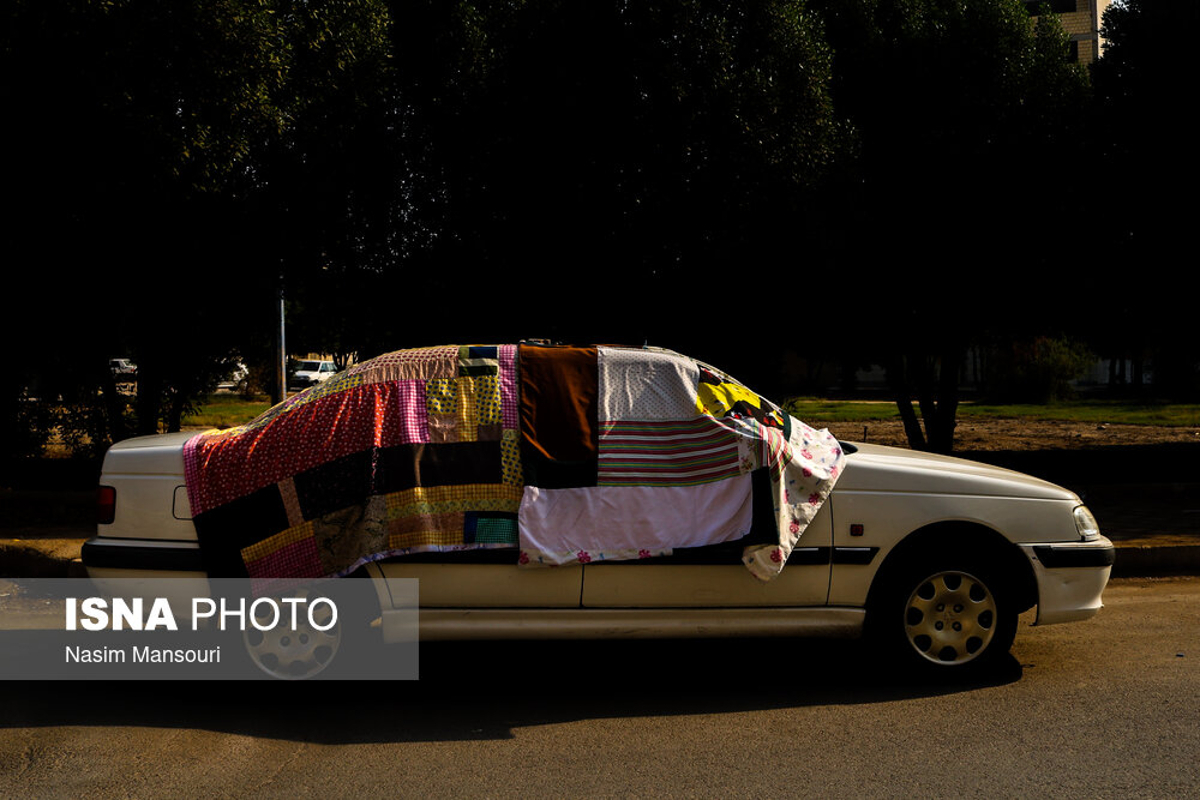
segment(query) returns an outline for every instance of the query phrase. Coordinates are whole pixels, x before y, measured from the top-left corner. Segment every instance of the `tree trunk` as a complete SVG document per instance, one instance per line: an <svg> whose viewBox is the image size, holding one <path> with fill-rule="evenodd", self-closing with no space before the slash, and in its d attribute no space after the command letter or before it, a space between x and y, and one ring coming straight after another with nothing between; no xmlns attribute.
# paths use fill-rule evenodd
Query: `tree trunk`
<svg viewBox="0 0 1200 800"><path fill-rule="evenodd" d="M915 450L926 450L926 440L912 405L906 370L905 360L904 356L894 356L885 369L888 383L892 390L910 447Z"/></svg>
<svg viewBox="0 0 1200 800"><path fill-rule="evenodd" d="M935 420L933 426L926 419L926 431L928 435L930 449L935 452L947 454L953 451L956 425L957 409L959 401L958 388L961 369L961 354L957 347L950 347L942 354L937 381L937 407Z"/></svg>
<svg viewBox="0 0 1200 800"><path fill-rule="evenodd" d="M895 399L910 447L915 450L928 450L940 453L950 453L953 449L959 400L958 387L965 350L956 344L947 345L939 356L923 355L895 356L887 366L887 378ZM914 390L910 385L910 376L915 379L915 389L921 414L919 421L910 400Z"/></svg>
<svg viewBox="0 0 1200 800"><path fill-rule="evenodd" d="M104 407L107 420L110 442L115 443L128 437L125 415L125 402L117 387L115 377L106 363L105 367L106 373L102 381L102 391Z"/></svg>
<svg viewBox="0 0 1200 800"><path fill-rule="evenodd" d="M157 366L153 364L153 359L139 359L139 369L137 389L137 434L142 435L149 435L158 433L158 423L161 406L161 379Z"/></svg>
<svg viewBox="0 0 1200 800"><path fill-rule="evenodd" d="M167 432L178 432L181 428L182 417L186 404L186 399L183 393L175 390L172 394L168 411Z"/></svg>

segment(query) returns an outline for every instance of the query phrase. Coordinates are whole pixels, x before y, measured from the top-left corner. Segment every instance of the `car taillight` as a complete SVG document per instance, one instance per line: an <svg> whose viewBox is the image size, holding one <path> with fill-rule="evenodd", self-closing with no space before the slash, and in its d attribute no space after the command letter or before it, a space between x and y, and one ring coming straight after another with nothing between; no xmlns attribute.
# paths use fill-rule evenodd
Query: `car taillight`
<svg viewBox="0 0 1200 800"><path fill-rule="evenodd" d="M115 516L116 493L115 488L108 486L100 486L98 491L97 500L97 520L98 524L110 524L114 522Z"/></svg>

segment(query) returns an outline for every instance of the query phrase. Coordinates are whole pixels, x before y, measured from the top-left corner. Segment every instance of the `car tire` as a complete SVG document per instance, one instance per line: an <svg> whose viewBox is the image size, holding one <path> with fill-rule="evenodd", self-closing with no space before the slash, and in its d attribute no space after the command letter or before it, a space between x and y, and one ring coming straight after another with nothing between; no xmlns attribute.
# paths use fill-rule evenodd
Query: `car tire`
<svg viewBox="0 0 1200 800"><path fill-rule="evenodd" d="M371 670L384 656L379 619L381 611L374 583L353 576L288 590L283 595L293 598L304 598L313 603L313 619L301 612L296 618L298 625L293 630L288 623L272 630L261 631L251 624L241 634L242 644L251 663L269 677L285 680L302 680L315 677L339 679L364 674L364 669ZM336 608L336 623L330 627L332 608ZM316 602L318 597L330 600L329 604Z"/></svg>
<svg viewBox="0 0 1200 800"><path fill-rule="evenodd" d="M938 679L972 677L993 669L1007 656L1015 637L1018 614L1014 593L1000 575L980 556L960 556L930 557L926 552L925 557L910 559L890 571L868 609L868 633L887 658L900 666L906 674Z"/></svg>
<svg viewBox="0 0 1200 800"><path fill-rule="evenodd" d="M242 634L243 644L252 663L270 677L285 680L302 680L314 677L328 669L334 662L340 651L345 649L347 633L351 626L339 617L331 627L326 627L331 618L329 607L323 605L317 609L311 622L304 613L297 616L298 625L294 629L286 625L280 625L271 630L263 631L252 625L247 625Z"/></svg>

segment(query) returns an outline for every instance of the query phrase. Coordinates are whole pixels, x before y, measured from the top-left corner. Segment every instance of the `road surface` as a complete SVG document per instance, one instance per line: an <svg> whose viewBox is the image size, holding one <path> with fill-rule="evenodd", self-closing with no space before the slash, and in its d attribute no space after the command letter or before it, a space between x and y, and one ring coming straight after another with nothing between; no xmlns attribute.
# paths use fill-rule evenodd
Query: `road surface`
<svg viewBox="0 0 1200 800"><path fill-rule="evenodd" d="M1021 627L1011 660L994 680L962 686L924 686L900 683L853 644L763 641L465 645L423 647L419 683L33 683L0 685L0 796L79 797L237 796L560 797L774 797L1033 796L1052 793L1059 797L1199 796L1200 786L1200 578L1113 581L1100 616L1088 622L1043 628Z"/></svg>

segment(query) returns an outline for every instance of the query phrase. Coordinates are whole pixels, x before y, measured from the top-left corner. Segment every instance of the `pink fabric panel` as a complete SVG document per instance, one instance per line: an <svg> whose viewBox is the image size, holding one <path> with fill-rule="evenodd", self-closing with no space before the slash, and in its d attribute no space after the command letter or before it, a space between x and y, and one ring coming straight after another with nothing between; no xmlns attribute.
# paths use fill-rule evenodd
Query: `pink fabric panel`
<svg viewBox="0 0 1200 800"><path fill-rule="evenodd" d="M501 397L502 419L502 427L506 430L515 430L519 428L519 411L517 385L516 360L517 347L513 345L499 346L499 373Z"/></svg>
<svg viewBox="0 0 1200 800"><path fill-rule="evenodd" d="M312 578L321 577L324 573L317 548L317 543L313 537L309 536L302 540L285 546L268 555L247 563L247 571L251 578L270 578L289 577Z"/></svg>
<svg viewBox="0 0 1200 800"><path fill-rule="evenodd" d="M400 423L396 440L384 442L383 446L394 444L427 443L431 441L429 434L428 425L425 385L424 381L404 381L396 384L396 401L399 412Z"/></svg>

